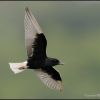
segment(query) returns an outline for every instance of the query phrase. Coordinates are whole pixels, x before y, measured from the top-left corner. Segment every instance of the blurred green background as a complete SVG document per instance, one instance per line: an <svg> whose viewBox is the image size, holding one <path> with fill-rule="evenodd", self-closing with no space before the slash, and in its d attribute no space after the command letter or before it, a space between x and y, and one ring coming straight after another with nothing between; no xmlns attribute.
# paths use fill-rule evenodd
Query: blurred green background
<svg viewBox="0 0 100 100"><path fill-rule="evenodd" d="M18 98L25 99L59 99L88 98L100 98L100 2L94 1L0 1L0 99L20 99ZM63 92L59 92L55 90L52 90L48 88L38 79L33 70L28 70L16 75L10 70L8 62L19 62L23 61L27 59L26 48L25 50L24 39L24 9L27 5L32 11L32 12L38 21L43 30L48 41L48 45L47 50L48 56L57 58L66 64L63 66L55 66L55 69L59 70L60 73L63 80L64 90Z"/></svg>

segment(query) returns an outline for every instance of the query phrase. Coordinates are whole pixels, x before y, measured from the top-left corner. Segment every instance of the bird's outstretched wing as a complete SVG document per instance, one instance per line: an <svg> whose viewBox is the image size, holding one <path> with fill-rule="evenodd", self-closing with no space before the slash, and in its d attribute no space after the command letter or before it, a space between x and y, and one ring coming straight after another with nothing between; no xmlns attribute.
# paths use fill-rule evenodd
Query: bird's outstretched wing
<svg viewBox="0 0 100 100"><path fill-rule="evenodd" d="M49 87L49 88L54 89L61 91L63 90L62 80L59 74L54 68L50 67L45 67L47 68L35 69L35 71L37 75L43 83Z"/></svg>
<svg viewBox="0 0 100 100"><path fill-rule="evenodd" d="M28 57L33 56L33 53L36 53L35 56L36 54L41 55L41 54L43 55L41 56L46 55L46 48L47 42L42 30L39 25L35 18L29 9L29 8L26 7L25 10L25 17L24 21L25 31L25 44L27 49L27 53Z"/></svg>

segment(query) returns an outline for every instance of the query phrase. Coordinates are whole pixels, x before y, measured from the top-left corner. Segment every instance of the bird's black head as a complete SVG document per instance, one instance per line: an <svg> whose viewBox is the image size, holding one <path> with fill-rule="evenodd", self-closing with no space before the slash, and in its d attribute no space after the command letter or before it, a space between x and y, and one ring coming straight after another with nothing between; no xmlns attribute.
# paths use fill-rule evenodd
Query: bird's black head
<svg viewBox="0 0 100 100"><path fill-rule="evenodd" d="M54 65L59 65L60 61L58 59L54 59L54 57L51 61L54 67Z"/></svg>
<svg viewBox="0 0 100 100"><path fill-rule="evenodd" d="M54 58L47 58L45 63L47 67L48 66L52 66L59 65L63 65L63 63L61 63L58 59Z"/></svg>

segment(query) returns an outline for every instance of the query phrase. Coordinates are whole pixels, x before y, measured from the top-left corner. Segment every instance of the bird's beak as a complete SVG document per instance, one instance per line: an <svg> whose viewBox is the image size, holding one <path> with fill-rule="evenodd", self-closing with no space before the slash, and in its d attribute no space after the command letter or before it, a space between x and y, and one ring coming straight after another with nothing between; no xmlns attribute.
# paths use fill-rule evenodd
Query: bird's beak
<svg viewBox="0 0 100 100"><path fill-rule="evenodd" d="M64 63L62 62L60 62L59 65L64 65Z"/></svg>

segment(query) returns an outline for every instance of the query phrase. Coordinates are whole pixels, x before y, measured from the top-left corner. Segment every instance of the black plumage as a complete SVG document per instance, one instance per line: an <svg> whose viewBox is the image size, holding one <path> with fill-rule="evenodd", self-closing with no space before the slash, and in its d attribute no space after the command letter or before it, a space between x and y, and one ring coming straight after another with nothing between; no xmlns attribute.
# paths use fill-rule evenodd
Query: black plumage
<svg viewBox="0 0 100 100"><path fill-rule="evenodd" d="M53 66L61 64L59 60L55 58L51 58L47 56L46 52L47 42L46 38L41 28L37 22L35 18L29 9L26 6L25 11L25 17L24 21L25 31L25 43L27 51L27 55L28 57L26 62L18 64L18 66L14 68L13 65L17 65L15 64L10 63L11 69L16 73L22 72L19 70L29 69L33 69L42 82L50 88L60 90L62 90L62 80L60 75L53 67ZM19 69L16 69L17 68Z"/></svg>
<svg viewBox="0 0 100 100"><path fill-rule="evenodd" d="M50 74L52 77L53 78L56 80L60 80L61 82L61 78L58 72L53 68L51 67L60 63L59 62L57 59L50 58L46 56L46 49L47 41L43 33L39 33L41 34L37 34L34 42L32 46L33 50L34 48L33 55L30 56L27 61L28 62L27 65L29 69L37 69L41 68L42 70L43 71Z"/></svg>
<svg viewBox="0 0 100 100"><path fill-rule="evenodd" d="M39 23L36 27L35 25L33 25L37 31L35 34L35 37L33 42L31 46L32 49L33 47L33 50L31 54L31 56L29 56L27 62L28 62L27 65L29 69L41 69L42 72L47 73L50 77L51 78L56 81L57 81L61 82L62 80L59 73L53 68L53 66L61 64L60 63L60 61L58 59L47 57L46 52L47 41L46 38L41 30L42 29L37 30L38 28L39 27L40 29ZM31 17L33 16L31 12L30 12L28 8L25 9L26 15L27 17L28 15L29 20L35 20ZM57 88L61 90L62 88L61 84L60 87ZM35 21L34 22L36 25ZM37 29L36 28L37 26Z"/></svg>

